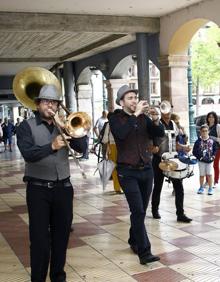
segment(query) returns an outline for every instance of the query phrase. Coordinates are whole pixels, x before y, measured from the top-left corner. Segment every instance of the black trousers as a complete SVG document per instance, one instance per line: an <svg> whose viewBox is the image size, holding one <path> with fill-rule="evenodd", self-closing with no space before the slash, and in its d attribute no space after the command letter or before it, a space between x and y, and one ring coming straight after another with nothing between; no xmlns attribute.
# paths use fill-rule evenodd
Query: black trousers
<svg viewBox="0 0 220 282"><path fill-rule="evenodd" d="M161 162L161 158L159 156L155 155L154 154L152 162L154 173L154 184L152 196L152 212L157 211L158 211L159 206L160 202L160 197L163 184L164 178L165 177L162 171L159 167L159 163ZM177 216L182 216L184 213L183 205L184 203L184 191L182 181L181 179L171 179L175 193L175 198L176 212Z"/></svg>
<svg viewBox="0 0 220 282"><path fill-rule="evenodd" d="M129 231L130 235L128 242L131 245L137 246L138 250L138 255L140 256L145 253L151 253L151 245L146 231L145 224L146 212L152 190L153 175L153 171L151 167L146 168L142 170L135 169L126 167L117 167L118 177L120 185L122 188L127 200L131 214L130 217L131 226Z"/></svg>
<svg viewBox="0 0 220 282"><path fill-rule="evenodd" d="M52 282L63 282L67 278L64 269L66 258L66 253L69 237L73 214L73 188L70 182L68 187L61 182L58 182L53 188L44 187L28 183L26 194L29 218L30 253L31 261L31 282L45 282L47 274L49 262L50 260L50 278Z"/></svg>

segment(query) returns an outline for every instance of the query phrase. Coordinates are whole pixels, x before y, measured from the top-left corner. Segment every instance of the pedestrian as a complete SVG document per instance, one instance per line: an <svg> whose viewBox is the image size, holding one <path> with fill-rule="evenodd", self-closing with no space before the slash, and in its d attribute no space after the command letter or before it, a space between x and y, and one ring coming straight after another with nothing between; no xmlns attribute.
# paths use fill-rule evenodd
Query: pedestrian
<svg viewBox="0 0 220 282"><path fill-rule="evenodd" d="M214 170L214 183L213 187L215 188L217 185L219 181L219 170L220 152L220 126L216 112L212 111L213 112L209 112L206 117L206 122L209 128L209 137L215 141L216 143L216 152L213 164Z"/></svg>
<svg viewBox="0 0 220 282"><path fill-rule="evenodd" d="M128 85L124 85L118 89L116 103L123 108L120 110L116 110L109 118L110 129L113 135L117 149L117 172L120 185L126 197L130 210L130 229L128 242L132 250L138 254L140 264L144 264L160 260L160 258L151 253L151 245L146 230L145 224L146 212L152 190L153 174L151 159L151 152L147 149L151 139L154 136L163 136L164 132L163 128L159 121L158 113L156 111L152 112L152 119L145 114L149 109L149 105L146 100L138 102L137 90L131 89Z"/></svg>
<svg viewBox="0 0 220 282"><path fill-rule="evenodd" d="M5 152L7 149L7 143L9 147L9 151L12 152L12 136L14 135L15 127L6 116L4 119L4 123L2 124L3 138L4 145L5 147Z"/></svg>
<svg viewBox="0 0 220 282"><path fill-rule="evenodd" d="M103 115L99 118L97 120L93 129L97 137L98 139L100 134L100 133L106 121L107 122L108 122L107 115L107 111L103 111L102 114Z"/></svg>
<svg viewBox="0 0 220 282"><path fill-rule="evenodd" d="M200 187L197 192L199 194L203 194L204 192L204 179L206 176L208 183L209 186L208 191L208 195L213 195L213 190L212 186L213 182L212 173L212 164L215 158L216 150L216 142L212 139L209 136L209 126L205 124L200 127L200 136L196 141L193 148L193 155L197 158L199 167L200 181Z"/></svg>
<svg viewBox="0 0 220 282"><path fill-rule="evenodd" d="M102 140L102 143L107 145L106 159L108 159L112 161L116 164L117 160L117 150L114 138L112 134L110 129L109 122L107 122L105 128ZM117 171L115 167L112 173L113 187L115 192L119 194L123 193L121 186L120 186L117 174ZM108 120L113 113L111 112L109 112L107 118L108 116Z"/></svg>

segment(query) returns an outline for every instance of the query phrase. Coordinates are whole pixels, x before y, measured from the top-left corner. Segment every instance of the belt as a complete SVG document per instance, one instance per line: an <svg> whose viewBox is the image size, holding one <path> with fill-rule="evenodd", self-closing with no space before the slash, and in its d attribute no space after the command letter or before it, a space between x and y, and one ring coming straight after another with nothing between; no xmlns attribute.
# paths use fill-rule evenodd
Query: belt
<svg viewBox="0 0 220 282"><path fill-rule="evenodd" d="M141 165L134 165L122 164L118 164L119 169L120 167L124 168L122 167L136 170L143 170L147 168L149 166L145 164Z"/></svg>
<svg viewBox="0 0 220 282"><path fill-rule="evenodd" d="M59 184L62 184L63 187L68 187L72 186L71 182L69 180L63 181L47 181L49 182L42 181L32 180L34 181L29 181L30 184L33 185L49 188L50 188L50 189L55 187Z"/></svg>

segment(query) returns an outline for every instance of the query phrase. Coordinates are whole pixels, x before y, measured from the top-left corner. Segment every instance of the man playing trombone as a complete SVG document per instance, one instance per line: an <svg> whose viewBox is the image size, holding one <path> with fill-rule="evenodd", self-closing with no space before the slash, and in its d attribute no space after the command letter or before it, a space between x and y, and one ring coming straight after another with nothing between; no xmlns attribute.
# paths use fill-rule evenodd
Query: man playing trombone
<svg viewBox="0 0 220 282"><path fill-rule="evenodd" d="M81 143L76 139L69 137L65 135L61 136L53 121L53 117L58 110L61 94L57 88L51 84L47 84L42 87L38 96L35 100L37 110L34 117L23 121L17 130L17 143L25 162L25 167L24 180L27 184L27 191L26 191L29 220L30 249L31 261L31 282L45 282L50 260L50 278L52 282L66 282L66 274L64 269L66 258L66 253L73 214L72 215L73 203L73 188L70 179L70 170L68 156L68 150L64 141L63 136L69 142L70 146L76 150L81 152L85 149L86 143L85 138L81 138Z"/></svg>
<svg viewBox="0 0 220 282"><path fill-rule="evenodd" d="M146 232L145 223L146 211L152 189L153 175L151 160L151 153L148 149L151 144L151 137L164 136L164 131L163 127L159 122L159 118L156 110L154 111L151 120L147 115L143 114L150 109L147 101L142 101L138 102L137 90L131 89L126 85L124 85L118 89L116 103L122 107L122 110L116 110L110 117L109 123L111 131L114 137L117 149L117 170L119 181L128 202L131 214L130 219L131 223L130 234L128 242L132 250L137 253L141 264L144 264L156 261L160 259L158 256L154 256L151 252L151 245Z"/></svg>

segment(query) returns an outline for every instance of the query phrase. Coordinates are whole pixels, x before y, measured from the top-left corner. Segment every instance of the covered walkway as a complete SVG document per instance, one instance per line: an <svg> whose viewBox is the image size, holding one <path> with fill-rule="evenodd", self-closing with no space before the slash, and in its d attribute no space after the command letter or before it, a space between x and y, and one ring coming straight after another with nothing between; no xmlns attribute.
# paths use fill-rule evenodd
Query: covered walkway
<svg viewBox="0 0 220 282"><path fill-rule="evenodd" d="M171 188L165 183L162 196L161 213L162 217L161 221L153 220L149 211L146 220L146 224L152 245L153 253L161 257L161 261L144 266L139 264L137 256L128 248L127 239L129 224L129 214L126 202L123 195L114 194L111 181L104 193L101 186L97 175L93 175L96 164L96 159L92 154L90 160L82 163L87 173L87 179L83 180L79 172L76 172L75 164L71 164L72 180L75 188L74 211L74 231L71 235L69 243L66 269L68 282L78 282L82 281L93 282L105 282L110 281L119 282L144 281L159 282L196 281L201 282L220 281L220 248L219 244L220 232L220 188L216 188L214 196L202 195L197 195L196 190L198 186L197 171L192 178L185 180L185 204L186 214L193 218L193 222L189 224L177 223L175 214L174 201ZM15 149L13 153L7 152L0 154L0 253L0 282L30 282L28 230L28 221L25 200L25 187L22 180L24 162L20 157L19 152Z"/></svg>

